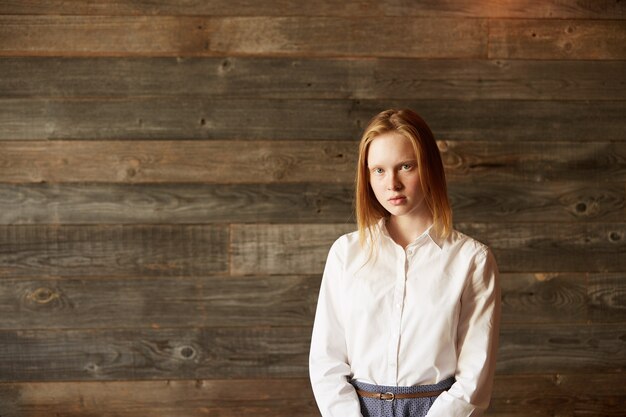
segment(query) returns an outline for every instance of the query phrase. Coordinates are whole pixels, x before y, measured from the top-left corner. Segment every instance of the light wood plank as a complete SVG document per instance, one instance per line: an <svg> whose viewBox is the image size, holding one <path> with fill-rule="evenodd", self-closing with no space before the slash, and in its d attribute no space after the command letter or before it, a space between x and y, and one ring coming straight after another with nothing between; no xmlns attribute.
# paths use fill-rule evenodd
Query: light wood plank
<svg viewBox="0 0 626 417"><path fill-rule="evenodd" d="M623 116L626 110L626 101L595 101L592 105L579 101L536 101L502 100L467 101L443 100L279 100L257 99L214 99L182 96L165 100L158 98L102 99L0 99L0 140L80 139L98 140L109 139L216 139L337 140L358 139L368 121L377 113L388 108L412 108L426 119L438 140L564 141L589 142L626 141L626 120Z"/></svg>
<svg viewBox="0 0 626 417"><path fill-rule="evenodd" d="M91 56L129 56L134 55L167 56L254 55L321 56L367 56L449 58L485 58L487 53L487 21L482 19L400 17L369 19L330 17L233 17L213 18L158 16L26 16L6 15L0 17L0 55ZM430 35L442 27L450 28L436 37Z"/></svg>
<svg viewBox="0 0 626 417"><path fill-rule="evenodd" d="M572 224L567 227L552 223L460 223L455 226L461 231L489 245L494 252L501 272L578 272L597 271L620 272L626 269L626 259L622 255L626 249L626 223L582 223ZM332 242L342 234L354 230L355 226L347 224L315 224L271 225L256 224L252 225L232 225L231 230L231 273L235 275L270 274L309 274L322 272L325 259Z"/></svg>
<svg viewBox="0 0 626 417"><path fill-rule="evenodd" d="M175 0L160 0L158 4L147 0L127 0L123 2L111 0L101 0L97 2L58 0L15 0L0 2L0 14L22 14L39 15L44 14L75 15L201 15L224 16L322 16L367 17L394 16L454 17L554 18L625 19L626 11L622 2L603 0L582 3L576 0L547 0L539 2L530 0L489 0L478 2L471 0L441 0L437 1L417 0L408 2L403 0L346 0L339 3L331 0L320 0L306 3L292 0L275 0L260 2L251 2L244 0L214 0L209 2L200 0L187 0L183 3Z"/></svg>
<svg viewBox="0 0 626 417"><path fill-rule="evenodd" d="M106 275L122 277L137 275L160 276L177 276L200 275L227 271L228 255L226 249L229 236L226 226L215 225L106 225L102 226L92 225L77 226L65 225L21 225L0 227L0 272L4 276L89 276Z"/></svg>
<svg viewBox="0 0 626 417"><path fill-rule="evenodd" d="M575 59L598 60L626 60L626 26L622 20L555 20L508 19L489 21L489 47L488 57L492 59L498 58L509 59Z"/></svg>
<svg viewBox="0 0 626 417"><path fill-rule="evenodd" d="M202 183L206 184L287 183L315 182L320 183L352 183L355 174L358 148L356 141L188 141L184 140L142 141L92 141L79 140L75 141L0 141L0 183ZM626 142L561 142L457 141L443 140L438 142L449 182L472 179L506 183L529 182L539 184L549 181L591 181L598 183L626 181Z"/></svg>
<svg viewBox="0 0 626 417"><path fill-rule="evenodd" d="M214 98L344 99L512 99L537 100L626 100L626 86L620 82L626 68L626 61L502 60L447 59L443 60L415 59L313 59L233 57L179 58L140 57L116 58L0 57L0 96L5 98L34 97L66 97L193 96L208 95Z"/></svg>

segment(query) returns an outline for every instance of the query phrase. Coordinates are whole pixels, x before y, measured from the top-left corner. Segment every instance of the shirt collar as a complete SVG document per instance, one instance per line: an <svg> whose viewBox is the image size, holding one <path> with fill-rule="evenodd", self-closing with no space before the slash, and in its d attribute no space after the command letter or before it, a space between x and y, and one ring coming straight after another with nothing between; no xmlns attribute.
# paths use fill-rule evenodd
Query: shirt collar
<svg viewBox="0 0 626 417"><path fill-rule="evenodd" d="M412 242L407 246L411 246L426 236L434 243L436 244L439 249L443 249L443 240L435 231L432 223L425 231ZM381 233L389 239L393 240L389 234L386 225L386 218L384 217L378 221L378 226Z"/></svg>

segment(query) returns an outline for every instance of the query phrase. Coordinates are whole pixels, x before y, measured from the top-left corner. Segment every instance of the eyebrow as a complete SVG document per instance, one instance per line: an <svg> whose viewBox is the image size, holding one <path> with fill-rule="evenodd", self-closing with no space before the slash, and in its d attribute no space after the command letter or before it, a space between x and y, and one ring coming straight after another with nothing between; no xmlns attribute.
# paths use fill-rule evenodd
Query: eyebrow
<svg viewBox="0 0 626 417"><path fill-rule="evenodd" d="M399 166L407 164L413 164L417 165L417 159L409 159L411 160L406 160L399 163L395 166ZM368 169L377 168L382 166L379 164L372 164L374 165L367 164Z"/></svg>

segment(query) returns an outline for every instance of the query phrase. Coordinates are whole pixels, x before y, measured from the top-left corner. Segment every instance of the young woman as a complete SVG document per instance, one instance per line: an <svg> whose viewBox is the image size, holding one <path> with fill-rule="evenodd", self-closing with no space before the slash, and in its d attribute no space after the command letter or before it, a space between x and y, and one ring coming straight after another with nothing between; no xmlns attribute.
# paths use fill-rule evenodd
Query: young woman
<svg viewBox="0 0 626 417"><path fill-rule="evenodd" d="M310 357L310 377L316 400L323 417L394 416L462 417L480 415L489 404L495 365L500 311L500 293L497 267L492 254L486 246L452 228L452 218L442 161L431 131L423 119L411 110L387 110L375 116L366 128L360 143L356 187L356 212L358 231L340 237L331 247L323 276L313 330Z"/></svg>

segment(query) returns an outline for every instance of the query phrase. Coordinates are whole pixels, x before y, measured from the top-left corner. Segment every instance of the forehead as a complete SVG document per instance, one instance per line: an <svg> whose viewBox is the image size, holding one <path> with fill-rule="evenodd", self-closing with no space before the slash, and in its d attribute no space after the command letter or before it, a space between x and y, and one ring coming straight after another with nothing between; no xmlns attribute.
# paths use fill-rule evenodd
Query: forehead
<svg viewBox="0 0 626 417"><path fill-rule="evenodd" d="M401 162L412 160L416 158L414 149L410 140L404 136L396 132L390 132L376 136L370 143L367 156L368 165L384 164L388 164L392 165Z"/></svg>

